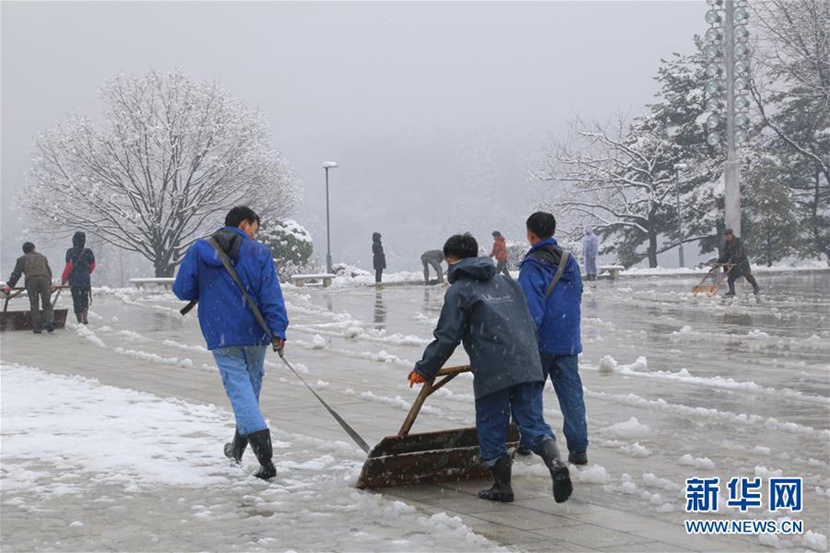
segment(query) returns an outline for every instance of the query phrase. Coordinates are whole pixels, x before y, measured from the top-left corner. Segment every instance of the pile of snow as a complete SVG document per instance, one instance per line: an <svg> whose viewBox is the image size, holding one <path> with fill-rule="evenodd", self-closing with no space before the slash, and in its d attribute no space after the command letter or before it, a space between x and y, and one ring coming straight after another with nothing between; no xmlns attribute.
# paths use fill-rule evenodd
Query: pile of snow
<svg viewBox="0 0 830 553"><path fill-rule="evenodd" d="M599 366L599 373L613 373L617 369L618 363L614 358L609 355L605 355L600 361Z"/></svg>
<svg viewBox="0 0 830 553"><path fill-rule="evenodd" d="M646 437L652 434L652 431L650 427L639 422L636 417L632 417L627 421L615 424L607 427L606 431L614 435L626 438L639 438Z"/></svg>
<svg viewBox="0 0 830 553"><path fill-rule="evenodd" d="M700 469L707 470L714 469L714 462L709 459L705 457L701 458L695 458L690 454L684 454L678 461L679 464L683 466L691 466Z"/></svg>
<svg viewBox="0 0 830 553"><path fill-rule="evenodd" d="M175 516L190 525L201 523L227 528L228 543L215 543L215 549L233 549L242 527L250 528L249 510L280 522L260 525L256 545L268 544L267 550L326 550L336 534L336 549L349 551L504 551L505 549L474 532L458 517L445 514L426 515L402 502L354 488L365 455L354 446L271 429L278 476L267 484L251 476L258 465L250 454L243 458L243 467L230 466L220 453L221 446L233 434L233 414L212 405L195 404L100 384L89 378L57 376L29 367L0 365L3 385L16 392L4 395L0 410L3 420L3 472L0 475L6 509L27 509L37 512L53 505L60 496L95 497L102 489L123 488L124 494L113 495L110 509L123 509L123 498L148 492L153 503L162 498L160 510L178 501L193 491L210 502L183 507ZM280 529L291 528L291 547L280 539ZM62 523L75 526L88 526L91 521L70 519ZM245 511L231 498L244 498L251 505ZM103 548L100 541L89 541L89 550ZM176 540L159 529L158 539ZM327 388L328 382L318 381L314 387ZM325 532L320 531L320 521L325 520Z"/></svg>

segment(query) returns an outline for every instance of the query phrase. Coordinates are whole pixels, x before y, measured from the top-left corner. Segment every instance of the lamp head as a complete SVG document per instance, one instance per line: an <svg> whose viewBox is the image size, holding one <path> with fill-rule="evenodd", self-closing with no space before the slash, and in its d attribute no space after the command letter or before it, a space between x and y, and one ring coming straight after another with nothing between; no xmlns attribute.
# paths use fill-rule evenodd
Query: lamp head
<svg viewBox="0 0 830 553"><path fill-rule="evenodd" d="M322 166L326 169L333 168L339 167L338 166L337 162L333 161L325 161Z"/></svg>

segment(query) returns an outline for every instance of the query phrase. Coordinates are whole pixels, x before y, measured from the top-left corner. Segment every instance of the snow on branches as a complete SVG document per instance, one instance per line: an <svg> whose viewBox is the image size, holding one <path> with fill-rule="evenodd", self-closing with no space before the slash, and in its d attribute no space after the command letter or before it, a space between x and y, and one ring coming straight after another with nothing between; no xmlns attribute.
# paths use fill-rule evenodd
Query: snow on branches
<svg viewBox="0 0 830 553"><path fill-rule="evenodd" d="M30 212L36 230L55 233L82 228L121 249L137 252L153 262L157 276L170 276L192 240L220 224L231 207L242 204L251 206L263 216L284 218L299 204L300 190L283 156L269 146L267 125L263 116L230 96L214 82L195 82L182 73L165 74L153 71L145 75L118 75L105 82L100 92L104 106L101 124L74 114L63 124L38 136L27 186L17 200Z"/></svg>

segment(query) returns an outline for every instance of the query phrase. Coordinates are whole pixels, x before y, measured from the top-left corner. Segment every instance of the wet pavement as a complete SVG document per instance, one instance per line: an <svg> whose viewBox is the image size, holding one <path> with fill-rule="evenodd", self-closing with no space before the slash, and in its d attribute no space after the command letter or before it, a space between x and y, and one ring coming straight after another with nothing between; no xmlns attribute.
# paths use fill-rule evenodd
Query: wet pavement
<svg viewBox="0 0 830 553"><path fill-rule="evenodd" d="M830 272L757 276L764 291L759 301L743 286L736 300L691 296L694 278L645 277L588 283L583 301L584 354L580 364L585 389L590 441L588 468L572 468L576 489L570 502L554 504L546 471L538 459L517 459L514 469L515 504L495 505L474 497L482 482L385 490L379 497L404 501L424 512L457 515L476 532L516 551L740 551L821 549L804 536L691 536L683 528L684 519L754 519L781 516L766 510L747 513L724 507L717 514L692 516L685 512L685 479L695 477L796 476L804 479L804 511L789 515L803 521L805 530L826 536L830 533L830 308ZM287 358L370 444L396 432L417 392L406 387L406 375L428 341L442 305L443 287L411 286L285 289L291 321ZM181 303L168 293L97 290L88 328L70 327L50 337L8 332L0 336L1 361L96 378L104 383L198 403L228 407L194 317L177 314ZM123 525L116 541L94 541L84 532L77 540L49 525L33 531L29 511L15 507L25 492L3 493L2 527L4 550L93 550L240 550L233 532L243 532L250 514L242 506L226 505L222 516L201 539L198 532L177 540L175 526L166 522L178 500L198 502L200 490L156 490L117 502L141 529L155 528L159 541L151 547ZM319 403L271 356L261 403L272 426L283 432L330 441L349 441ZM412 432L472 426L474 418L471 382L462 375L426 403ZM561 416L550 384L545 393L546 417L561 439ZM363 452L348 444L339 447L344 458L359 465ZM202 490L204 504L225 502L211 490ZM95 505L70 503L63 505L67 511L95 509ZM465 364L466 357L460 347L449 364ZM142 515L149 504L160 510Z"/></svg>

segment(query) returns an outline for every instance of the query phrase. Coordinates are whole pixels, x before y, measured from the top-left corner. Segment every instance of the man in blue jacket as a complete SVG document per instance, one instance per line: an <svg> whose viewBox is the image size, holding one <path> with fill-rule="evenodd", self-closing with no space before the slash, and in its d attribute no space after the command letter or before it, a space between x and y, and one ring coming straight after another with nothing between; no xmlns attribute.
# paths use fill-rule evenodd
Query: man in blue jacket
<svg viewBox="0 0 830 553"><path fill-rule="evenodd" d="M548 289L558 269L563 252L553 237L557 222L551 213L536 212L526 220L527 237L531 247L520 265L519 283L524 291L530 312L536 326L542 364L545 375L550 377L557 395L564 421L563 429L569 450L569 462L578 465L587 464L587 427L582 385L578 370L578 354L582 352L580 322L583 285L577 260L570 256L560 278L552 290ZM522 436L523 448L529 447Z"/></svg>
<svg viewBox="0 0 830 553"><path fill-rule="evenodd" d="M445 295L443 307L434 334L435 340L426 347L423 357L409 374L410 388L414 383L432 382L441 368L461 341L469 356L473 376L477 430L481 461L490 468L495 485L478 493L479 498L502 502L512 502L514 498L511 482L512 461L506 446L511 410L524 439L535 453L542 457L552 477L554 499L560 503L566 501L573 490L568 468L561 460L552 430L544 421L542 410L542 394L545 378L542 372L533 323L520 288L510 277L495 274L497 269L487 257L478 257L478 244L470 234L450 236L442 249L449 266L448 279L451 285Z"/></svg>
<svg viewBox="0 0 830 553"><path fill-rule="evenodd" d="M189 249L179 269L173 288L174 293L182 300L198 300L198 316L203 335L216 361L226 393L231 402L236 422L236 431L232 443L225 445L225 454L238 464L249 441L261 468L254 476L264 479L273 478L277 473L272 461L273 451L269 430L259 407L259 398L264 372L264 360L268 343L272 344L275 351L283 349L288 321L284 302L270 248L254 240L260 221L258 215L248 207L236 206L227 214L224 227L210 236L230 260L247 292L262 313L270 332L266 332L257 321L242 292L207 239L197 240Z"/></svg>

